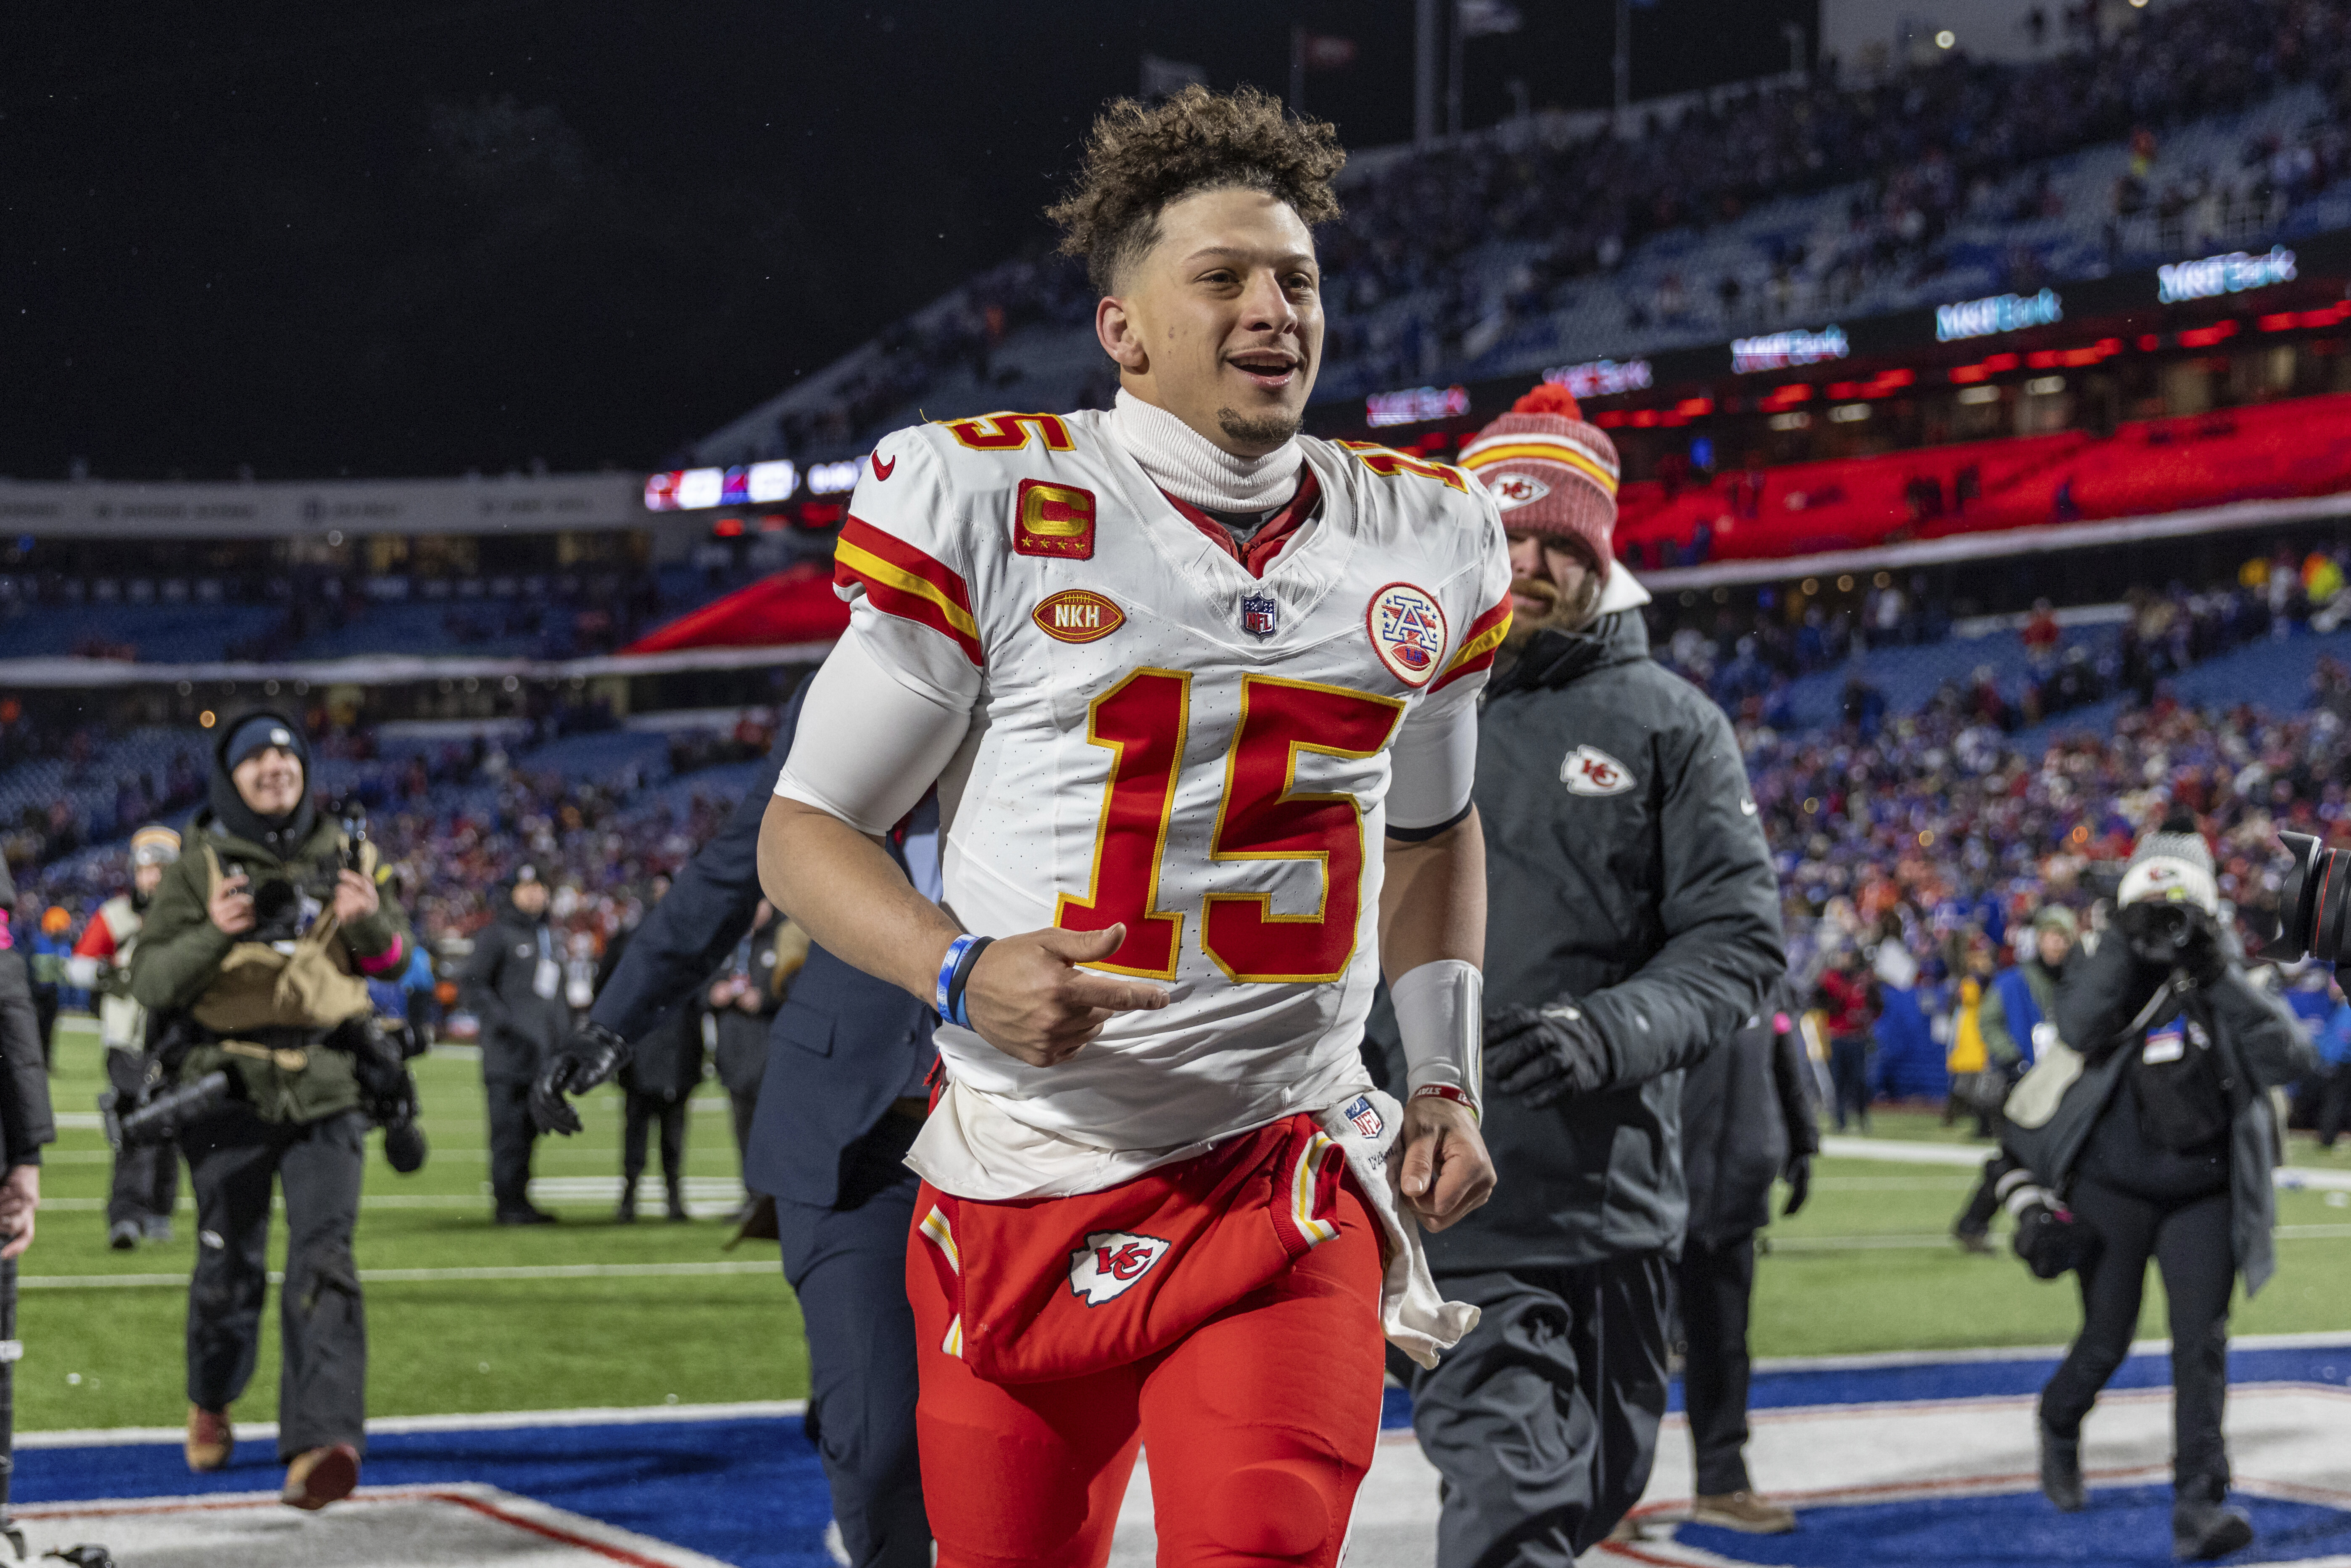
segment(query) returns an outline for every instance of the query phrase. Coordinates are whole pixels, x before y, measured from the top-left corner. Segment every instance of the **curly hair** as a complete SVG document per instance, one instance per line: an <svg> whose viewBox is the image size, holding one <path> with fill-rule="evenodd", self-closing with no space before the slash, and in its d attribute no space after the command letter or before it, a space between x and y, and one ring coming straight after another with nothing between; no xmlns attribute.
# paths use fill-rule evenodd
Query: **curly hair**
<svg viewBox="0 0 2351 1568"><path fill-rule="evenodd" d="M1098 292L1112 294L1116 279L1159 239L1158 215L1175 201L1206 191L1236 188L1265 192L1285 202L1309 227L1331 221L1342 214L1331 183L1347 158L1331 122L1291 118L1279 99L1249 85L1219 96L1195 83L1155 106L1123 99L1113 102L1089 131L1078 183L1045 214L1062 230L1061 253L1085 258L1090 279Z"/></svg>

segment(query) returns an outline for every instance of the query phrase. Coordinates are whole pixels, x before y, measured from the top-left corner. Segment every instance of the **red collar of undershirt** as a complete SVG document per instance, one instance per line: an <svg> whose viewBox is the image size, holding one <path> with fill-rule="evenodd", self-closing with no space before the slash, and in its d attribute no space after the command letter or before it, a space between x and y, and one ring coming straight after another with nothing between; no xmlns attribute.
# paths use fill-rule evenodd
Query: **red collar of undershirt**
<svg viewBox="0 0 2351 1568"><path fill-rule="evenodd" d="M1162 490L1163 497L1185 517L1256 578L1259 579L1297 529L1315 513L1320 502L1320 485L1311 466L1303 468L1298 488L1280 510L1262 523L1245 547L1237 546L1232 532L1202 509Z"/></svg>

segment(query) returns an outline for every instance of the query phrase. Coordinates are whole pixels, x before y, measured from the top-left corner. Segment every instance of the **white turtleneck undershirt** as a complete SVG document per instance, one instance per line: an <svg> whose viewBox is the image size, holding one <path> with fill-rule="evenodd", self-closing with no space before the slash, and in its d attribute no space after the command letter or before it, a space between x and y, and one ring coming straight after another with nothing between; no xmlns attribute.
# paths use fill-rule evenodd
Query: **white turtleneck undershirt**
<svg viewBox="0 0 2351 1568"><path fill-rule="evenodd" d="M1262 457L1236 456L1205 437L1177 417L1121 388L1108 420L1113 434L1157 486L1181 500L1212 512L1262 513L1285 504L1295 491L1305 457L1295 436Z"/></svg>

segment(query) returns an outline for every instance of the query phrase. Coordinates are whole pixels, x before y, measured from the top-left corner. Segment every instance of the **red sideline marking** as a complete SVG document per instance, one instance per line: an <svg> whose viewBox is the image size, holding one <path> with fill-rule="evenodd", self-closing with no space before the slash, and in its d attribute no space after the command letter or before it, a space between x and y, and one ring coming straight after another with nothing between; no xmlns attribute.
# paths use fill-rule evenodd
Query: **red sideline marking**
<svg viewBox="0 0 2351 1568"><path fill-rule="evenodd" d="M487 1516L555 1542L584 1549L610 1560L640 1568L674 1568L671 1564L621 1548L601 1543L563 1530L513 1514L480 1500L454 1492L436 1492L425 1494L439 1500L459 1504Z"/></svg>
<svg viewBox="0 0 2351 1568"><path fill-rule="evenodd" d="M675 1568L673 1564L514 1514L488 1502L456 1492L428 1490L386 1489L349 1498L350 1502L381 1502L423 1499L462 1506L507 1524L635 1568ZM183 1511L220 1511L283 1506L277 1499L245 1499L236 1500L138 1503L104 1508L78 1508L68 1505L32 1505L16 1510L19 1517L45 1519L115 1517Z"/></svg>

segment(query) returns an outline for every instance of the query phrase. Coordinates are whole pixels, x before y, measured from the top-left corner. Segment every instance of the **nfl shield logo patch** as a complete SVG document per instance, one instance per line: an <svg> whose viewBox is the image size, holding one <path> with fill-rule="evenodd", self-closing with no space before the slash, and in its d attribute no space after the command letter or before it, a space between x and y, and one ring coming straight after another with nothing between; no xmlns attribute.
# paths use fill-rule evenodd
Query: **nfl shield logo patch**
<svg viewBox="0 0 2351 1568"><path fill-rule="evenodd" d="M1359 1096L1344 1108L1344 1114L1363 1134L1368 1137L1378 1137L1384 1130L1384 1122L1376 1109L1366 1096Z"/></svg>
<svg viewBox="0 0 2351 1568"><path fill-rule="evenodd" d="M1241 625L1245 631L1260 637L1272 635L1278 629L1278 601L1270 595L1249 595L1241 602Z"/></svg>

